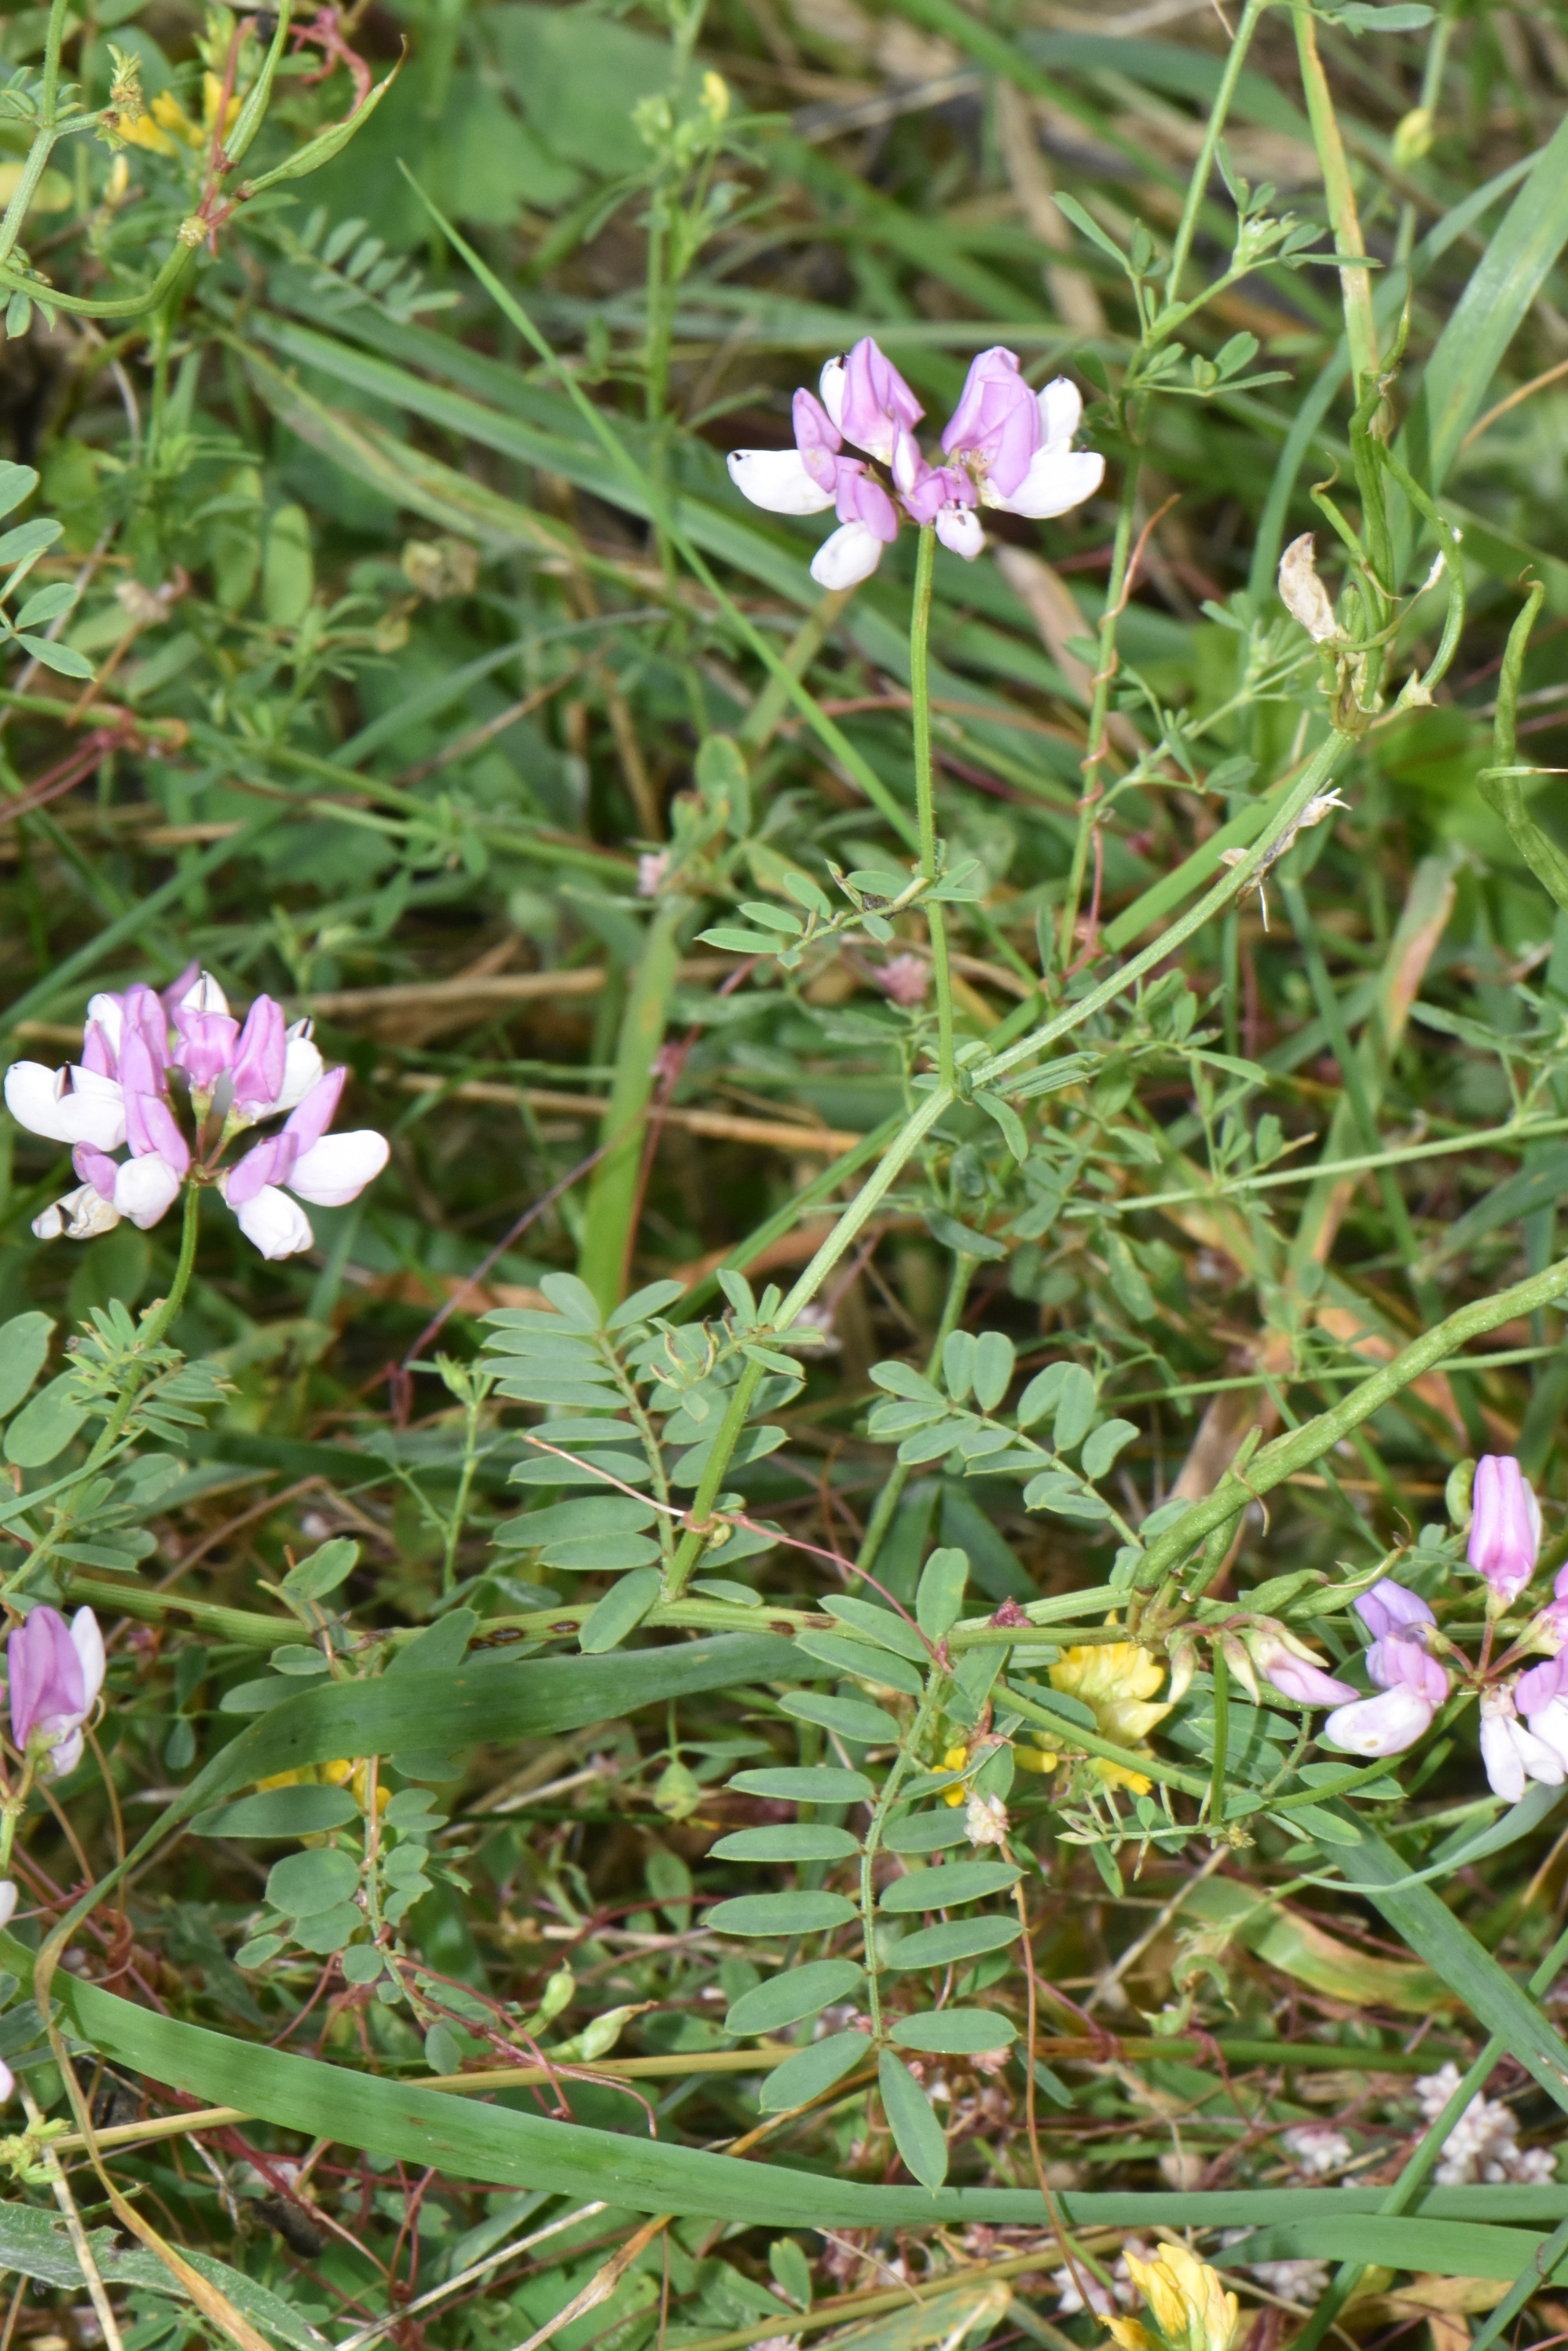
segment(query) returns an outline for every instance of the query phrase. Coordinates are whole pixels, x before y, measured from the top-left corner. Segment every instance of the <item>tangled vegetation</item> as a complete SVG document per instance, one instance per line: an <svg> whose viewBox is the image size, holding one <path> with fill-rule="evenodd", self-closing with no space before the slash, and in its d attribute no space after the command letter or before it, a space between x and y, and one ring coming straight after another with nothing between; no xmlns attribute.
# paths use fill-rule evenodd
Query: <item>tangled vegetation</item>
<svg viewBox="0 0 1568 2351"><path fill-rule="evenodd" d="M790 2351L793 2345L1211 2351L1551 2344L1568 2335L1568 1272L1556 1222L1568 1167L1568 42L1557 10L1484 0L1143 0L1097 15L1057 0L52 0L0 19L0 940L8 1116L0 1124L0 1426L8 1724L0 1804L1 2351Z"/></svg>

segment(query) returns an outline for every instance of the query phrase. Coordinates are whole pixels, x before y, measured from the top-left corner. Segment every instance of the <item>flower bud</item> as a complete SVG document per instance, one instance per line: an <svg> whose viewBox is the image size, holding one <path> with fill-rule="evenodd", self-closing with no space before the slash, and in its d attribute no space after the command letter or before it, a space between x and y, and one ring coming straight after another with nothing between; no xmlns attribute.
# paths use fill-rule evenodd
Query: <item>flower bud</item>
<svg viewBox="0 0 1568 2351"><path fill-rule="evenodd" d="M1538 1502L1513 1457L1483 1456L1476 1466L1473 1491L1473 1510L1467 1555L1469 1565L1485 1578L1490 1589L1490 1605L1500 1608L1511 1603L1526 1586L1533 1573L1540 1545L1542 1524Z"/></svg>

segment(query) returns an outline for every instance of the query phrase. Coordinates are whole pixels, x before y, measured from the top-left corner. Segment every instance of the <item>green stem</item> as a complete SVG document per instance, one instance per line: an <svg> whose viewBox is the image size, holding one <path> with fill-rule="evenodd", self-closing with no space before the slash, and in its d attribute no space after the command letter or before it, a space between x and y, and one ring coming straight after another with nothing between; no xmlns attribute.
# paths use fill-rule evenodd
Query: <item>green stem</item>
<svg viewBox="0 0 1568 2351"><path fill-rule="evenodd" d="M141 1332L141 1345L147 1351L162 1341L183 1302L193 1270L199 1231L199 1186L188 1182L184 1194L181 1244L173 1279L168 1296L154 1305Z"/></svg>
<svg viewBox="0 0 1568 2351"><path fill-rule="evenodd" d="M1105 981L1033 1032L972 1064L975 1083L986 1084L1093 1018L1230 904L1314 793L1321 792L1351 747L1351 737L1337 731L1327 738L1239 862L1213 885L1171 928ZM788 1329L872 1216L906 1162L956 1100L955 1092L936 1083L893 1139L884 1155L800 1276L778 1311L775 1328ZM748 1363L736 1389L689 1513L687 1529L668 1573L665 1598L677 1601L690 1578L706 1540L709 1516L761 1378L760 1369ZM1186 1556L1187 1545L1180 1544L1172 1560Z"/></svg>
<svg viewBox="0 0 1568 2351"><path fill-rule="evenodd" d="M1103 611L1098 632L1098 653L1088 727L1086 750L1082 765L1084 789L1078 804L1078 826L1059 931L1059 957L1064 972L1073 965L1076 928L1102 789L1098 773L1106 753L1111 693L1117 668L1116 637L1126 589L1142 461L1135 444L1129 451Z"/></svg>
<svg viewBox="0 0 1568 2351"><path fill-rule="evenodd" d="M920 528L910 633L912 729L921 874L934 886L940 872L935 807L930 716L928 643L936 538L934 526ZM954 1082L954 1029L951 977L943 908L927 897L925 905L931 943L938 1021L938 1067L941 1084L949 1090Z"/></svg>
<svg viewBox="0 0 1568 2351"><path fill-rule="evenodd" d="M1365 251L1344 144L1317 44L1315 21L1307 6L1298 5L1294 11L1298 56L1307 109L1322 175L1329 219L1334 233L1336 250L1343 255L1364 255ZM1341 283L1353 384L1359 389L1363 376L1376 378L1380 360L1369 271L1353 262L1341 267Z"/></svg>
<svg viewBox="0 0 1568 2351"><path fill-rule="evenodd" d="M620 1301L632 1248L648 1106L655 1081L655 1061L662 1047L678 971L680 927L689 910L688 902L677 893L663 899L653 913L627 1003L618 1044L616 1071L601 1130L603 1152L591 1179L578 1270L606 1314Z"/></svg>
<svg viewBox="0 0 1568 2351"><path fill-rule="evenodd" d="M910 1476L912 1464L899 1460L880 1490L856 1557L856 1568L862 1573L871 1571L900 1503ZM973 1273L979 1260L959 1252L955 1257L944 1306L925 1366L926 1378L935 1378L946 1338L957 1325Z"/></svg>
<svg viewBox="0 0 1568 2351"><path fill-rule="evenodd" d="M1173 306L1178 302L1181 280L1197 227L1222 131L1257 24L1270 0L1247 0L1213 102L1174 241L1166 285L1166 302Z"/></svg>
<svg viewBox="0 0 1568 2351"><path fill-rule="evenodd" d="M1214 1709L1214 1742L1208 1801L1208 1821L1211 1833L1217 1833L1226 1813L1225 1771L1228 1759L1228 1667L1223 1649L1217 1641L1212 1651L1212 1681Z"/></svg>

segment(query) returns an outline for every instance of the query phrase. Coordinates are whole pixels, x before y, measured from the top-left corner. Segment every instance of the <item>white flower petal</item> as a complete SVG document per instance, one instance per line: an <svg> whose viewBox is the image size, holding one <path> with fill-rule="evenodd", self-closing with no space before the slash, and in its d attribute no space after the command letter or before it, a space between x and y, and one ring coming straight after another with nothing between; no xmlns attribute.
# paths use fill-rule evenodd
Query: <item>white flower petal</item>
<svg viewBox="0 0 1568 2351"><path fill-rule="evenodd" d="M819 396L835 428L841 430L846 376L846 371L842 355L829 359L821 371L819 386Z"/></svg>
<svg viewBox="0 0 1568 2351"><path fill-rule="evenodd" d="M175 1170L154 1152L121 1164L116 1174L114 1207L120 1216L127 1217L143 1231L160 1221L180 1194L182 1179Z"/></svg>
<svg viewBox="0 0 1568 2351"><path fill-rule="evenodd" d="M15 1121L28 1131L57 1143L70 1140L62 1123L59 1107L64 1092L66 1074L29 1061L19 1061L7 1068L4 1083L5 1102Z"/></svg>
<svg viewBox="0 0 1568 2351"><path fill-rule="evenodd" d="M126 1138L124 1096L119 1081L78 1066L71 1071L72 1089L60 1101L57 1113L68 1129L67 1139L72 1143L84 1143L106 1152L120 1147Z"/></svg>
<svg viewBox="0 0 1568 2351"><path fill-rule="evenodd" d="M1005 511L1037 519L1057 517L1083 503L1098 490L1104 475L1104 457L1098 452L1043 449L1036 453L1024 481L1011 496L1001 496L988 484L980 492L985 502Z"/></svg>
<svg viewBox="0 0 1568 2351"><path fill-rule="evenodd" d="M74 1770L82 1758L84 1741L80 1728L74 1728L49 1750L42 1768L44 1777L51 1779L62 1778Z"/></svg>
<svg viewBox="0 0 1568 2351"><path fill-rule="evenodd" d="M975 560L986 546L985 536L977 513L970 507L953 506L942 508L937 515L935 527L937 538L944 546L967 561Z"/></svg>
<svg viewBox="0 0 1568 2351"><path fill-rule="evenodd" d="M18 1899L16 1887L14 1882L7 1879L0 1881L0 1928L6 1926L15 1913ZM0 2096L8 2096L11 2091L7 2088L0 2092Z"/></svg>
<svg viewBox="0 0 1568 2351"><path fill-rule="evenodd" d="M70 1638L82 1666L86 1696L86 1708L90 1710L103 1684L106 1664L103 1640L95 1613L90 1606L84 1606L74 1614L69 1626Z"/></svg>
<svg viewBox="0 0 1568 2351"><path fill-rule="evenodd" d="M728 454L728 471L738 490L751 502L768 511L800 516L821 512L834 505L835 491L823 488L808 471L798 449L779 450L737 450Z"/></svg>
<svg viewBox="0 0 1568 2351"><path fill-rule="evenodd" d="M881 560L884 543L864 522L853 521L842 525L823 543L810 565L810 575L817 584L828 590L841 590L855 586L872 575Z"/></svg>
<svg viewBox="0 0 1568 2351"><path fill-rule="evenodd" d="M1069 378L1058 377L1046 385L1037 395L1045 447L1048 451L1060 451L1069 447L1082 420L1082 400L1078 387Z"/></svg>
<svg viewBox="0 0 1568 2351"><path fill-rule="evenodd" d="M1540 1742L1547 1746L1564 1764L1568 1766L1568 1698L1560 1696L1551 1700L1545 1708L1531 1715L1529 1719L1531 1735Z"/></svg>
<svg viewBox="0 0 1568 2351"><path fill-rule="evenodd" d="M1500 1716L1481 1719L1479 1732L1479 1744L1489 1783L1494 1792L1510 1802L1517 1802L1523 1796L1526 1778L1525 1761L1513 1733L1515 1726Z"/></svg>
<svg viewBox="0 0 1568 2351"><path fill-rule="evenodd" d="M181 1000L181 1008L225 1015L229 1013L229 1004L220 985L211 974L203 969L195 982Z"/></svg>
<svg viewBox="0 0 1568 2351"><path fill-rule="evenodd" d="M321 1207L341 1207L351 1201L386 1166L390 1148L386 1138L373 1129L328 1134L300 1157L286 1180L289 1189L303 1199Z"/></svg>
<svg viewBox="0 0 1568 2351"><path fill-rule="evenodd" d="M287 1033L285 1071L282 1090L274 1107L277 1111L292 1110L309 1092L324 1073L324 1064L321 1054L311 1040L311 1023L306 1020L293 1025Z"/></svg>
<svg viewBox="0 0 1568 2351"><path fill-rule="evenodd" d="M277 1259L302 1252L312 1245L314 1235L308 1220L302 1209L277 1186L266 1186L235 1212L241 1229L266 1259Z"/></svg>
<svg viewBox="0 0 1568 2351"><path fill-rule="evenodd" d="M75 1240L85 1240L113 1229L120 1220L120 1212L89 1184L83 1184L41 1212L32 1222L31 1228L37 1238L50 1240L63 1237Z"/></svg>
<svg viewBox="0 0 1568 2351"><path fill-rule="evenodd" d="M118 1058L123 1029L122 1005L117 998L108 993L97 993L89 999L86 1027L96 1021Z"/></svg>

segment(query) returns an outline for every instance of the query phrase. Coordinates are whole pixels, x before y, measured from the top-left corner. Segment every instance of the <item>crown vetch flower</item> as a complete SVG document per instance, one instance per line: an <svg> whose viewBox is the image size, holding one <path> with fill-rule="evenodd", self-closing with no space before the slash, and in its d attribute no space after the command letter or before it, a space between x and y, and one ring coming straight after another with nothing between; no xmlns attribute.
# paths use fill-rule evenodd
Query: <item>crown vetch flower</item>
<svg viewBox="0 0 1568 2351"><path fill-rule="evenodd" d="M6 1638L6 1658L12 1740L17 1749L43 1750L45 1775L58 1778L74 1769L82 1753L82 1729L96 1702L104 1677L105 1654L99 1627L90 1606L78 1610L69 1625L55 1608L41 1604Z"/></svg>
<svg viewBox="0 0 1568 2351"><path fill-rule="evenodd" d="M1533 1573L1540 1545L1542 1523L1537 1499L1514 1457L1484 1456L1478 1461L1472 1489L1472 1518L1466 1554L1470 1566L1486 1578L1498 1605L1508 1605L1524 1588Z"/></svg>
<svg viewBox="0 0 1568 2351"><path fill-rule="evenodd" d="M78 1186L35 1217L33 1230L39 1238L89 1239L128 1218L145 1230L161 1220L189 1180L216 1184L237 1211L242 1228L269 1258L291 1254L312 1245L310 1221L278 1186L321 1206L344 1206L382 1171L389 1153L384 1138L370 1130L333 1137L327 1133L346 1073L327 1073L306 1019L288 1026L276 1000L258 997L241 1026L214 976L191 968L162 996L141 984L89 999L80 1064L57 1074L32 1063L15 1063L5 1075L5 1100L19 1123L52 1141L70 1143ZM228 1188L257 1155L227 1170L215 1165L231 1141L261 1120L287 1113L286 1128L259 1146L263 1156L235 1195ZM196 1131L194 1148L176 1112L179 1095L187 1097ZM123 1144L130 1154L123 1161L109 1155Z"/></svg>
<svg viewBox="0 0 1568 2351"><path fill-rule="evenodd" d="M820 400L803 388L795 393L793 450L738 450L727 458L731 477L747 499L771 511L798 515L837 509L841 527L820 549L810 569L820 585L841 590L870 576L896 531L900 509L920 526L932 526L947 549L972 561L986 544L977 509L982 504L1038 519L1062 514L1093 494L1104 475L1103 457L1071 446L1082 417L1082 396L1068 380L1059 377L1037 394L1023 378L1016 354L997 346L975 357L956 409L941 436L946 464L930 465L914 435L924 412L906 382L872 339L864 337L847 356L829 360L820 378ZM893 493L868 467L867 461L887 469Z"/></svg>

